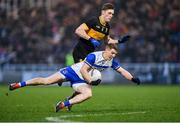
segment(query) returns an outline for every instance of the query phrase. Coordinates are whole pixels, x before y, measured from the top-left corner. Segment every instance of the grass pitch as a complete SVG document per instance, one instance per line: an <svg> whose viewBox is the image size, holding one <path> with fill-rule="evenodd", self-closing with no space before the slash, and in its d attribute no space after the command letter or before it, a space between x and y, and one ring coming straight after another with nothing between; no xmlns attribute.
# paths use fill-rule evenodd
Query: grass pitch
<svg viewBox="0 0 180 123"><path fill-rule="evenodd" d="M46 86L27 87L23 88L10 92L8 92L8 87L0 85L0 121L7 121L11 122L14 121L18 122L23 121L34 121L32 122L41 121L71 121L88 122L95 121L93 122L103 121L112 122L129 121L127 122L135 121L139 122L141 121L145 122L147 121L151 122L155 121L159 122L180 121L180 86L138 86L134 85L126 86L123 85L111 86L110 85L104 86L101 85L93 88L93 97L89 100L82 103L78 105L74 105L71 112L64 110L55 114L54 110L54 106L59 100L63 100L67 96L71 94L72 90L70 87Z"/></svg>

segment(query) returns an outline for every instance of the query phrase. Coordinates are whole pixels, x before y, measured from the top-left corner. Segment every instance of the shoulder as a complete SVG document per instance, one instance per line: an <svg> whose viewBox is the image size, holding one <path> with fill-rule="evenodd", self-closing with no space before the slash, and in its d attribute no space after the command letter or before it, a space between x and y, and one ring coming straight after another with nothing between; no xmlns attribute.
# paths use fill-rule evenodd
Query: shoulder
<svg viewBox="0 0 180 123"><path fill-rule="evenodd" d="M89 65L92 66L93 66L94 62L95 64L96 55L93 53L91 53L86 56L88 57L86 57L84 62Z"/></svg>
<svg viewBox="0 0 180 123"><path fill-rule="evenodd" d="M86 20L85 19L85 23L97 23L98 22L98 18L94 16L90 18Z"/></svg>
<svg viewBox="0 0 180 123"><path fill-rule="evenodd" d="M117 58L113 58L112 61L112 63L116 63L120 64L119 60Z"/></svg>
<svg viewBox="0 0 180 123"><path fill-rule="evenodd" d="M95 51L97 52L93 52L87 55L89 56L86 57L92 57L96 58L102 55L103 51Z"/></svg>
<svg viewBox="0 0 180 123"><path fill-rule="evenodd" d="M100 55L104 52L102 51L95 51L97 52L93 52L93 54L98 55Z"/></svg>
<svg viewBox="0 0 180 123"><path fill-rule="evenodd" d="M86 60L85 58L85 62L95 63L95 61L101 57L102 57L102 55L103 51L96 51L98 52L93 52L87 55Z"/></svg>

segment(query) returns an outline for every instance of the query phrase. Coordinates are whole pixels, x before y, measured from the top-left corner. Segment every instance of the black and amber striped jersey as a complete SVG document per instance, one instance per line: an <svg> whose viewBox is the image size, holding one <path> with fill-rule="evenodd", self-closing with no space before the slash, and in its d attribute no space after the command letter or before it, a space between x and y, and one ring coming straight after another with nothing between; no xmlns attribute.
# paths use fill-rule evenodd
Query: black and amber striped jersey
<svg viewBox="0 0 180 123"><path fill-rule="evenodd" d="M82 23L86 25L88 29L87 34L91 37L95 39L100 41L104 39L105 37L105 36L109 35L109 29L110 27L108 23L105 24L107 25L103 25L100 21L99 17L97 18L95 18L95 17L91 19L84 23Z"/></svg>
<svg viewBox="0 0 180 123"><path fill-rule="evenodd" d="M100 22L100 18L98 17L94 17L90 19L83 23L87 28L88 30L86 32L89 36L95 39L100 41L100 42L106 38L109 34L110 25L107 22L106 25L104 25ZM74 49L73 55L74 59L83 59L90 53L95 51L95 49L93 45L92 45L90 41L80 37L79 41L75 48ZM79 60L74 60L77 61Z"/></svg>

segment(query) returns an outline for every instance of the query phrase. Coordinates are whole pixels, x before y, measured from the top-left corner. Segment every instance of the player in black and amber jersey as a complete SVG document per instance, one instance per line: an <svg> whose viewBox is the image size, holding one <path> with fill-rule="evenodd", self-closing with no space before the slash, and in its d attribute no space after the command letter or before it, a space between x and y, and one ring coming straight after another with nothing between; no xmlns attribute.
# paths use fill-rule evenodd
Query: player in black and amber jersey
<svg viewBox="0 0 180 123"><path fill-rule="evenodd" d="M77 45L75 47L73 51L73 56L75 64L76 63L82 61L87 55L88 54L92 52L101 45L102 41L106 42L105 43L105 44L114 43L122 43L130 38L129 36L125 36L119 40L115 40L111 38L110 39L109 32L110 27L109 23L111 20L114 14L114 7L111 3L107 3L105 4L104 4L101 10L101 15L98 17L94 17L85 22L78 27L75 31L75 32L79 37L79 41Z"/></svg>
<svg viewBox="0 0 180 123"><path fill-rule="evenodd" d="M84 30L80 30L81 28L85 28L85 34L83 36L87 36L87 38L85 37L85 38L80 36L79 41L75 48L74 47L73 56L75 62L78 62L84 59L87 55L88 54L96 50L94 49L98 47L99 47L102 42L109 34L109 29L110 27L108 23L106 25L102 25L99 17L93 17L86 22L81 25L77 28L76 33L77 34L83 31L84 31ZM79 34L82 35L82 34L83 33Z"/></svg>

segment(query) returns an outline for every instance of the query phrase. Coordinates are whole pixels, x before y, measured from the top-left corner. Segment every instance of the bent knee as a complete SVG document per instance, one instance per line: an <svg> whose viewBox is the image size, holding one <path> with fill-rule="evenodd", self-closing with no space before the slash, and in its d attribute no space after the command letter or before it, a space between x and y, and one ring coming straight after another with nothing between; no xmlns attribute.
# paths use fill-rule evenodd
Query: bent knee
<svg viewBox="0 0 180 123"><path fill-rule="evenodd" d="M88 91L87 93L86 91L86 98L91 98L92 96L92 91Z"/></svg>

